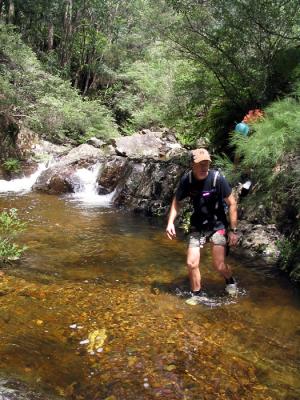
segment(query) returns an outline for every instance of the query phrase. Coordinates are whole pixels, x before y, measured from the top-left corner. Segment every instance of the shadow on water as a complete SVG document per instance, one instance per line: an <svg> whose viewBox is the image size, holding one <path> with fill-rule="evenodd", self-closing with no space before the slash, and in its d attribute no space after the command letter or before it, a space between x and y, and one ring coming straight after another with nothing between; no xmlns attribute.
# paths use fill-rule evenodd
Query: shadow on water
<svg viewBox="0 0 300 400"><path fill-rule="evenodd" d="M28 221L28 228L19 239L29 247L20 263L5 268L0 280L0 367L3 378L9 379L10 391L4 388L4 381L0 382L0 396L9 399L49 399L53 397L80 400L99 400L176 399L199 400L199 392L207 400L226 399L299 399L300 395L299 363L300 359L299 332L300 317L299 294L283 277L260 272L254 259L249 265L239 260L229 257L240 287L239 297L231 299L224 295L224 281L211 269L211 256L208 248L203 251L202 270L204 288L208 296L208 302L192 307L184 303L189 289L185 265L185 244L182 237L171 242L164 235L164 226L161 222L107 208L85 207L81 203L51 196L28 194L24 196L0 197L1 208L17 208L22 219Z"/></svg>

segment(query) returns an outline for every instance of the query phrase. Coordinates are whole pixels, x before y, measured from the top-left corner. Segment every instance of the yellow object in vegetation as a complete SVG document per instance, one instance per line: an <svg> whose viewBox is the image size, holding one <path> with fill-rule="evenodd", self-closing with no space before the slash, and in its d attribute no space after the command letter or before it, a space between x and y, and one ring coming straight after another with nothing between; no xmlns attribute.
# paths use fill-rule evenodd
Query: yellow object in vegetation
<svg viewBox="0 0 300 400"><path fill-rule="evenodd" d="M89 333L88 337L89 343L87 349L89 353L92 353L103 347L103 345L107 337L105 328L101 328L103 329L98 329Z"/></svg>

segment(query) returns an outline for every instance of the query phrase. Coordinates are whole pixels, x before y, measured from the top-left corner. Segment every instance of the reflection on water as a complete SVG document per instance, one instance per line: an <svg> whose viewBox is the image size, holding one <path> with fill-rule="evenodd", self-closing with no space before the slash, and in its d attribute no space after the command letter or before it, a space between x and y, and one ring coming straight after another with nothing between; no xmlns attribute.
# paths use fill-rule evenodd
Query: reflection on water
<svg viewBox="0 0 300 400"><path fill-rule="evenodd" d="M188 290L184 261L185 245L183 241L168 241L163 234L163 228L143 217L129 215L107 208L89 207L52 196L30 194L22 197L1 197L0 202L2 208L17 207L22 218L28 221L29 227L20 239L30 247L19 264L4 269L5 274L0 277L0 368L3 378L11 378L27 383L29 388L49 393L40 398L47 399L53 394L59 398L96 400L177 399L197 400L202 399L300 399L299 363L300 315L299 299L293 288L282 278L266 276L231 260L240 286L241 294L232 302L224 294L224 282L210 268L211 257L207 249L202 270L205 288L210 302L192 307L187 305L181 295Z"/></svg>

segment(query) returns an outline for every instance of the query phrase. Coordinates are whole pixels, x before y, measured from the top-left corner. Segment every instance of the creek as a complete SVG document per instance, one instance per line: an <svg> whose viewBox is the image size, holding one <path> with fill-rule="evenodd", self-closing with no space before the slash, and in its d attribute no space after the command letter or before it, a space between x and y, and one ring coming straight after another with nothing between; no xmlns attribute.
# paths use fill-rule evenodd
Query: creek
<svg viewBox="0 0 300 400"><path fill-rule="evenodd" d="M238 298L230 298L224 294L224 281L212 270L209 247L204 249L202 260L203 282L210 301L196 306L187 306L183 295L188 289L185 265L185 243L182 234L174 241L169 241L164 234L164 222L109 207L109 198L103 196L101 201L86 201L85 188L80 195L59 197L28 192L22 194L7 192L0 196L1 209L17 208L20 219L27 222L27 230L19 236L19 243L29 246L20 261L1 269L0 286L0 398L15 399L14 390L25 384L23 392L26 399L127 400L170 399L174 400L259 399L300 399L300 309L299 292L283 277L271 272L261 271L254 261L246 267L242 260L228 259L234 270L240 289ZM1 379L10 382L11 391L4 392Z"/></svg>

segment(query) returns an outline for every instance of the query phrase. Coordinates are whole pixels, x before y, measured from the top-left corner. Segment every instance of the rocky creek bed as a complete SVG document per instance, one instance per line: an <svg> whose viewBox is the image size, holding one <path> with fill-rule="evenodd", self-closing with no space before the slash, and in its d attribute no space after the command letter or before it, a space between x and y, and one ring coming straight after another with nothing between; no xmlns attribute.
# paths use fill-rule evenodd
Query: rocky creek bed
<svg viewBox="0 0 300 400"><path fill-rule="evenodd" d="M155 220L106 208L84 204L67 196L50 196L46 194L29 193L22 196L11 195L0 198L1 208L15 207L30 226L20 239L30 247L19 264L2 269L0 280L0 330L1 334L0 355L0 366L2 377L11 383L2 384L0 395L6 399L49 399L54 398L83 399L183 399L198 400L200 394L203 399L298 399L300 394L299 377L299 327L300 317L299 296L285 279L272 274L261 273L254 260L246 269L241 260L229 259L239 282L240 292L236 299L229 299L224 294L224 282L211 270L209 249L205 250L202 269L204 284L211 302L194 307L185 304L183 294L188 288L184 258L185 249L184 236L173 243L166 239L162 225Z"/></svg>

